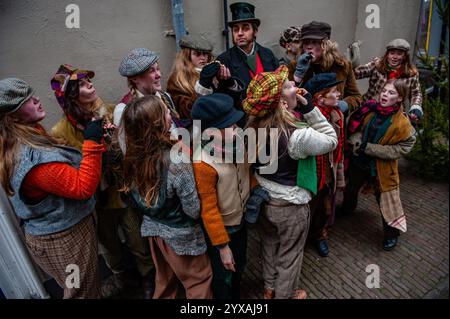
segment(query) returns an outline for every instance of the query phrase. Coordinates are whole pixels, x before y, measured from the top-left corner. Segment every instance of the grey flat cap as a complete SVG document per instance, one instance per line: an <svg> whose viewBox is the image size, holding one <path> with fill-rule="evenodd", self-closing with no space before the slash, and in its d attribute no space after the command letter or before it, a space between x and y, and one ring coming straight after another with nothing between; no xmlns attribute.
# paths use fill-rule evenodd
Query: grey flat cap
<svg viewBox="0 0 450 319"><path fill-rule="evenodd" d="M402 39L395 39L391 41L390 41L387 46L386 49L388 50L392 49L396 49L403 50L408 52L410 49L410 45L406 40Z"/></svg>
<svg viewBox="0 0 450 319"><path fill-rule="evenodd" d="M214 49L212 45L207 39L200 35L194 34L190 35L184 35L179 42L179 46L182 48L188 48L193 49L199 51L203 51L210 52Z"/></svg>
<svg viewBox="0 0 450 319"><path fill-rule="evenodd" d="M0 81L0 114L12 113L18 110L25 102L31 98L34 93L34 91L29 84L24 81L20 79L14 78L7 78Z"/></svg>
<svg viewBox="0 0 450 319"><path fill-rule="evenodd" d="M158 55L154 52L144 48L137 48L128 53L127 57L124 57L119 67L119 72L122 76L127 77L135 76L147 70L151 66L159 59Z"/></svg>

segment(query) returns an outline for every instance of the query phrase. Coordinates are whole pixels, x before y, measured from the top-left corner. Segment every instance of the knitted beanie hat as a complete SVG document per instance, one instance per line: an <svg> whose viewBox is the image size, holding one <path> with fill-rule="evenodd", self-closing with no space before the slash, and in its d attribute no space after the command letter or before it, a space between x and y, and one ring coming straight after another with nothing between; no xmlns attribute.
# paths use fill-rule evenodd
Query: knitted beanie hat
<svg viewBox="0 0 450 319"><path fill-rule="evenodd" d="M7 78L0 81L0 114L7 114L12 113L18 110L25 102L31 98L34 92L33 88L23 80L16 78Z"/></svg>
<svg viewBox="0 0 450 319"><path fill-rule="evenodd" d="M247 91L247 95L242 105L245 112L251 115L259 117L263 117L272 110L277 108L281 97L283 84L288 77L289 70L286 65L281 65L275 72L264 72L260 73L253 78L248 87Z"/></svg>

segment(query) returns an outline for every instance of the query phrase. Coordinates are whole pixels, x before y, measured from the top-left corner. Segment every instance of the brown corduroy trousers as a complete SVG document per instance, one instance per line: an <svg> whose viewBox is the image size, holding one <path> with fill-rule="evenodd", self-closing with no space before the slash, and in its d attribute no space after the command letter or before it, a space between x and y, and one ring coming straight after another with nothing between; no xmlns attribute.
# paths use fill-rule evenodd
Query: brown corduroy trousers
<svg viewBox="0 0 450 319"><path fill-rule="evenodd" d="M187 299L211 299L213 295L212 292L212 270L209 258L206 253L198 256L178 255L173 250L161 237L149 237L150 248L156 271L156 285L153 299L175 299L178 292L179 282L181 282L185 289Z"/></svg>

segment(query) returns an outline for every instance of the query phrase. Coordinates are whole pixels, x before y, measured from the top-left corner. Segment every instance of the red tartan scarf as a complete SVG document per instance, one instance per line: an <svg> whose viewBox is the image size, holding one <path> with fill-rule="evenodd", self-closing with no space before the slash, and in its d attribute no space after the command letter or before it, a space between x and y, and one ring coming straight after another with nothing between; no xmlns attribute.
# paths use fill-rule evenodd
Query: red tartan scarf
<svg viewBox="0 0 450 319"><path fill-rule="evenodd" d="M384 116L389 116L395 114L399 110L401 106L400 104L396 104L389 107L382 107L378 101L374 100L369 100L353 113L350 116L347 127L348 136L352 135L358 131L362 125L366 116L372 112L380 114ZM345 142L345 155L344 170L347 171L349 164L349 160L353 153L349 144Z"/></svg>
<svg viewBox="0 0 450 319"><path fill-rule="evenodd" d="M344 123L344 118L342 113L337 106L320 106L315 99L312 103L318 108L327 120L331 123L331 115L334 110L339 115L339 119L336 123L340 129L340 133L338 137L338 144L333 153L333 163L339 163L342 159L344 153L343 150L345 140ZM318 191L324 187L326 183L326 176L328 161L328 154L316 156L316 167L318 186Z"/></svg>
<svg viewBox="0 0 450 319"><path fill-rule="evenodd" d="M400 109L401 105L398 103L388 107L383 107L378 101L374 100L369 100L366 102L352 114L349 120L348 125L348 133L351 134L355 133L361 125L366 115L371 112L374 112L383 116L389 116L395 113Z"/></svg>

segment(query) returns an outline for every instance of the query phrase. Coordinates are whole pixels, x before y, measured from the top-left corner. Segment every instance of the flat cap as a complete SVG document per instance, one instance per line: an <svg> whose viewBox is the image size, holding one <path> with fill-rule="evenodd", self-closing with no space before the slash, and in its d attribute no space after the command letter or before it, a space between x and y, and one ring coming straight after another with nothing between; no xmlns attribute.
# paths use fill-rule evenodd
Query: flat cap
<svg viewBox="0 0 450 319"><path fill-rule="evenodd" d="M119 72L122 76L127 77L135 76L147 70L151 66L159 59L158 55L154 52L144 48L137 48L129 52L126 57L124 57L119 67Z"/></svg>
<svg viewBox="0 0 450 319"><path fill-rule="evenodd" d="M0 81L0 114L12 113L18 110L27 100L31 98L34 93L34 91L29 84L22 80L17 78L7 78Z"/></svg>
<svg viewBox="0 0 450 319"><path fill-rule="evenodd" d="M410 45L406 40L402 39L395 39L391 41L390 41L386 47L387 50L394 49L398 49L403 50L408 52L410 49Z"/></svg>
<svg viewBox="0 0 450 319"><path fill-rule="evenodd" d="M196 34L191 34L193 35L184 35L179 42L179 46L182 48L188 48L193 49L199 51L212 52L213 48L212 44L204 37L200 35Z"/></svg>

